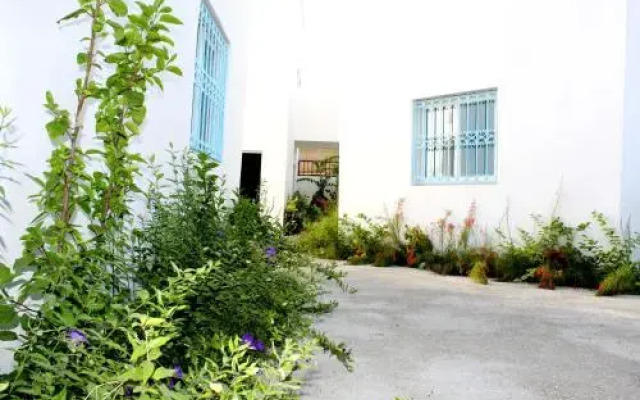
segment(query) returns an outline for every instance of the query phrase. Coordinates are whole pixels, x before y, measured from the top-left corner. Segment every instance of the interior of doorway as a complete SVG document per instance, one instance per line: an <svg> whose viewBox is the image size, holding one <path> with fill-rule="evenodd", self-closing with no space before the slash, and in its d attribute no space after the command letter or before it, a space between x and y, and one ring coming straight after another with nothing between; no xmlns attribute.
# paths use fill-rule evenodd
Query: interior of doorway
<svg viewBox="0 0 640 400"><path fill-rule="evenodd" d="M240 194L242 197L250 199L256 202L260 201L261 170L262 162L262 153L242 153L241 179L240 182Z"/></svg>

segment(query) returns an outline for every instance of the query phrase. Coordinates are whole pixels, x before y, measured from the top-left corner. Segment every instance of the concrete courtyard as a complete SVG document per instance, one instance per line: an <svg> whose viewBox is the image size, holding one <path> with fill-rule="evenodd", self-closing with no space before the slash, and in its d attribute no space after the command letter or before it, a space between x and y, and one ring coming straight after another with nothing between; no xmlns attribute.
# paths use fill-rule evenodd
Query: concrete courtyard
<svg viewBox="0 0 640 400"><path fill-rule="evenodd" d="M495 283L485 286L478 285L465 278L438 276L429 272L400 268L344 267L349 273L347 281L358 289L357 295L337 294L340 304L336 312L320 322L318 326L337 339L345 341L352 347L356 362L355 371L350 374L334 359L323 356L308 376L309 381L303 400L391 400L396 396L418 400L635 400L640 399L640 297L597 298L589 291L571 289L541 290L532 285Z"/></svg>

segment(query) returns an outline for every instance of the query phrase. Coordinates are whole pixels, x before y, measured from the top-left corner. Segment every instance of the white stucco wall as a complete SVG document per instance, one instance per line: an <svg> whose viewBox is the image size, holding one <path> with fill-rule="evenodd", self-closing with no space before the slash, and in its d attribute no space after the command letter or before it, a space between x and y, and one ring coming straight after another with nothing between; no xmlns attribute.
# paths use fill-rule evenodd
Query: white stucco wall
<svg viewBox="0 0 640 400"><path fill-rule="evenodd" d="M583 221L596 209L615 219L620 219L621 172L626 26L626 0L546 0L534 1L484 0L400 0L392 3L357 0L304 0L308 7L320 8L326 17L315 34L324 29L340 39L333 43L339 56L330 60L340 68L327 68L325 73L309 74L303 83L315 87L338 87L330 105L320 105L318 109L333 110L328 120L337 122L341 152L341 211L351 214L362 212L379 215L392 210L397 199L406 198L405 213L411 223L428 224L450 209L461 220L473 199L477 202L479 222L497 226L509 204L512 223L519 225L529 223L529 213L551 214L557 197L559 213L572 222ZM490 87L498 87L498 182L491 185L411 186L412 99ZM310 104L326 101L321 95Z"/></svg>
<svg viewBox="0 0 640 400"><path fill-rule="evenodd" d="M77 23L58 26L56 20L74 10L78 3L74 0L23 0L19 1L0 1L0 103L14 109L16 134L19 148L10 153L13 159L22 164L21 171L39 176L45 167L51 148L44 126L50 120L43 106L45 90L51 90L62 106L70 108L74 105L74 82L81 72L74 61L80 48L80 39L87 35L87 24ZM171 141L178 150L188 147L191 127L191 111L198 17L200 0L166 0L185 25L174 27L170 36L175 40L179 66L183 69L184 77L166 76L164 93L155 88L150 90L148 98L148 119L134 147L144 155L157 154L160 162L167 161L166 149ZM222 171L231 190L239 185L241 141L245 117L245 104L249 95L247 88L248 20L249 0L210 0L230 41L230 52L225 125L225 142ZM12 260L20 251L19 237L35 214L35 209L26 199L38 189L27 179L20 179L19 185L9 185L9 199L15 210L9 215L10 222L0 220L0 231L7 243L7 259ZM93 124L90 113L85 121L90 128Z"/></svg>
<svg viewBox="0 0 640 400"><path fill-rule="evenodd" d="M640 23L640 0L628 0L626 64L625 103L624 115L623 162L621 209L622 222L625 224L629 221L634 231L640 231L640 186L639 182L640 166Z"/></svg>
<svg viewBox="0 0 640 400"><path fill-rule="evenodd" d="M289 122L291 97L296 84L296 44L298 28L297 22L298 4L297 0L263 0L251 2L250 10L250 45L248 55L248 93L245 112L242 150L262 153L262 166L261 177L265 183L264 190L266 195L262 198L274 215L281 217L285 208L287 185L292 180L289 170L293 155L292 143L289 138Z"/></svg>

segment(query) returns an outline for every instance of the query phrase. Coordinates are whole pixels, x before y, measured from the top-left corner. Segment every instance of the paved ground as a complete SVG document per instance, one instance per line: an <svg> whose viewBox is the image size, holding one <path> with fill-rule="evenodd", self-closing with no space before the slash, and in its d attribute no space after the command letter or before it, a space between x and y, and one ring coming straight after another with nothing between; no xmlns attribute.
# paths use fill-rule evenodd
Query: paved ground
<svg viewBox="0 0 640 400"><path fill-rule="evenodd" d="M396 395L415 399L458 400L556 400L640 400L640 297L596 298L591 292L571 289L545 291L529 285L492 283L488 286L477 285L464 278L442 277L423 271L400 268L344 267L349 271L348 282L359 289L356 295L339 294L341 305L335 313L319 324L321 328L352 346L356 362L356 372L349 374L335 360L321 357L317 369L311 372L303 400L392 400Z"/></svg>

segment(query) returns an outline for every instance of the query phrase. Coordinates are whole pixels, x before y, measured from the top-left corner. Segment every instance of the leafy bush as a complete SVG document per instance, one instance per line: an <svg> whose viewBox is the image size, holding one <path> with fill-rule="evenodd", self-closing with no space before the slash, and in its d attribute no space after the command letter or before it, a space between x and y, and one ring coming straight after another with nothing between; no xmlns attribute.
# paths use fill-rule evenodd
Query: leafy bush
<svg viewBox="0 0 640 400"><path fill-rule="evenodd" d="M205 156L189 157L174 163L176 174L168 185L156 169L156 180L147 197L151 219L136 228L130 205L142 190L136 185L145 160L129 150L131 141L138 135L146 117L145 99L149 84L162 87L162 73L181 74L170 51L169 25L181 23L162 0L136 2L139 12L133 14L123 0L78 0L79 8L61 21L87 17L90 23L88 45L76 58L85 70L78 83L75 115L59 106L50 92L46 96L46 107L53 119L45 126L54 146L44 176L33 178L42 188L33 198L40 212L23 237L23 253L11 269L0 265L0 340L16 342L14 371L0 378L0 399L131 399L275 399L287 400L299 398L295 372L304 366L317 346L331 351L348 366L351 358L347 349L311 327L315 315L332 310L336 303L317 300L328 278L342 284L342 275L331 266L314 264L288 247L280 229L256 204L240 200L227 204L214 172L216 165ZM97 103L95 114L98 148L82 149L86 112L93 100ZM97 67L113 73L102 82L93 78ZM104 38L114 38L110 46L101 47Z"/></svg>
<svg viewBox="0 0 640 400"><path fill-rule="evenodd" d="M568 286L594 288L600 283L600 294L630 293L637 290L639 264L633 259L634 251L640 243L640 236L618 231L612 227L601 213L594 212L592 217L604 240L597 241L598 233L590 231L592 223L583 223L573 226L555 216L547 220L537 215L533 216L534 228L531 232L519 229L517 240L497 229L500 240L495 249L490 246L486 233L484 243L478 243L476 227L476 204L472 203L465 219L458 227L452 221L450 212L433 224L431 231L405 225L402 216L402 201L392 217L378 222L360 214L355 218L343 218L338 225L337 215L332 216L331 224L313 226L313 233L302 237L303 248L317 256L346 259L351 264L373 264L379 266L395 264L429 269L439 274L466 276L473 274L472 279L496 278L501 281L525 281L538 283L541 288L553 289L557 286ZM485 277L478 271L481 264Z"/></svg>
<svg viewBox="0 0 640 400"><path fill-rule="evenodd" d="M237 200L227 207L215 173L216 163L201 154L196 158L186 155L176 168L178 175L172 180L179 185L177 191L166 197L158 195L154 202L152 217L138 236L139 283L147 290L168 288L168 280L180 270L211 264L209 274L193 285L192 294L186 297L184 311L176 311L176 319L185 323L181 325L185 339L181 352L197 346L190 338L208 337L221 333L232 336L250 332L262 340L280 345L288 338L304 338L312 335L311 328L313 314L330 311L334 304L320 302L317 297L322 293L321 280L331 279L340 281L341 275L331 267L315 264L287 244L280 229L258 204L243 199Z"/></svg>
<svg viewBox="0 0 640 400"><path fill-rule="evenodd" d="M414 267L431 262L431 260L434 248L433 243L425 231L418 227L408 227L405 233L406 253L407 266Z"/></svg>
<svg viewBox="0 0 640 400"><path fill-rule="evenodd" d="M488 284L487 271L487 267L486 263L482 261L477 261L473 266L469 274L469 278L473 281L477 283L485 285Z"/></svg>
<svg viewBox="0 0 640 400"><path fill-rule="evenodd" d="M340 227L340 222L338 216L337 210L333 210L327 215L323 217L317 222L309 224L306 230L302 233L298 239L299 246L305 251L316 257L333 260L345 259L349 254L344 233Z"/></svg>
<svg viewBox="0 0 640 400"><path fill-rule="evenodd" d="M621 294L630 294L638 292L639 272L636 266L630 265L624 265L614 271L609 273L599 285L597 291L597 296L611 296Z"/></svg>
<svg viewBox="0 0 640 400"><path fill-rule="evenodd" d="M285 233L288 235L295 235L301 233L306 225L316 221L325 215L321 209L310 203L310 200L299 192L295 192L287 201L287 205L285 211L284 221Z"/></svg>
<svg viewBox="0 0 640 400"><path fill-rule="evenodd" d="M594 287L598 280L596 259L581 250L580 238L587 230L589 223L585 223L574 226L567 224L558 217L552 217L546 222L538 215L533 216L535 228L532 233L523 230L519 230L521 246L516 245L513 241L509 240L501 246L503 250L497 263L497 278L504 281L516 280L535 281L540 283L542 287L551 289L558 285L585 287Z"/></svg>
<svg viewBox="0 0 640 400"><path fill-rule="evenodd" d="M495 277L502 282L517 281L526 275L529 271L533 270L539 266L538 262L535 256L526 249L515 245L511 243L502 246L499 256L496 260Z"/></svg>

